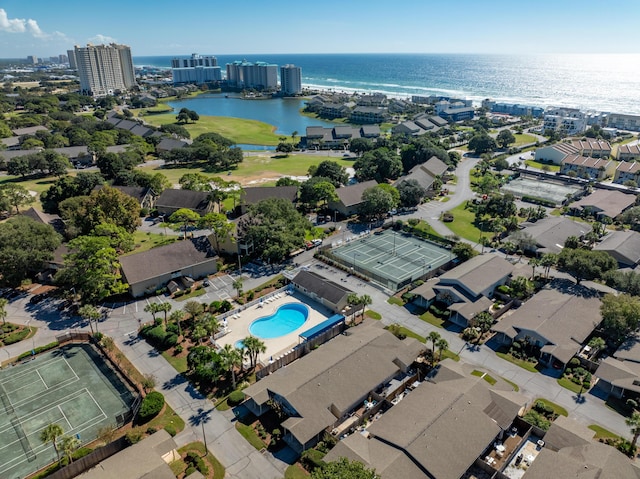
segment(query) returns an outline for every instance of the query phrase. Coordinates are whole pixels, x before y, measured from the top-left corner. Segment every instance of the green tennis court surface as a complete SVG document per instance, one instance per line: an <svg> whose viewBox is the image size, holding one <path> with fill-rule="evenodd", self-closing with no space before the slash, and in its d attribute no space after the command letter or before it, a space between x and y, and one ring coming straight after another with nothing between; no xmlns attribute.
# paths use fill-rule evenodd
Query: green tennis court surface
<svg viewBox="0 0 640 479"><path fill-rule="evenodd" d="M104 362L101 356L90 345L71 345L43 354L28 362L0 371L0 477L4 479L20 479L57 459L51 443L43 444L40 439L40 432L48 425L54 423L61 426L65 435L78 436L83 444L96 438L98 429L109 424L117 425L128 411L135 398L117 375Z"/></svg>
<svg viewBox="0 0 640 479"><path fill-rule="evenodd" d="M343 264L360 272L392 290L397 290L415 280L431 273L455 258L448 249L405 233L389 230L376 234L350 242L333 250L332 254Z"/></svg>

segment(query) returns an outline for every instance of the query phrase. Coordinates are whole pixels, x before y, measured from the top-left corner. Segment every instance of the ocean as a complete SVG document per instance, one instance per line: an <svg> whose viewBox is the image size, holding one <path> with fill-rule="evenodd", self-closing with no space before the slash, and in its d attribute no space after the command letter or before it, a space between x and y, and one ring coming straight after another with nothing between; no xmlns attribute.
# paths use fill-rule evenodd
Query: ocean
<svg viewBox="0 0 640 479"><path fill-rule="evenodd" d="M492 98L497 101L544 107L551 106L579 108L583 110L635 114L640 114L640 54L496 55L432 54L299 54L253 55L216 55L223 70L226 64L236 60L264 61L281 65L292 63L302 68L303 83L306 87L349 92L381 92L390 96L407 97L414 95L438 95L470 99L477 105L485 98ZM170 67L171 56L134 57L135 66Z"/></svg>

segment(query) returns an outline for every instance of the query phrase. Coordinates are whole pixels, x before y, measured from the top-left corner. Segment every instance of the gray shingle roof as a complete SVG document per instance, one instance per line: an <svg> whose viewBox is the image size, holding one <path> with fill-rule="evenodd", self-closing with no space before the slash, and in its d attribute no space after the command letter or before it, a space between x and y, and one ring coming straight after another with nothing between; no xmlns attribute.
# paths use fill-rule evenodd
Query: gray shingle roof
<svg viewBox="0 0 640 479"><path fill-rule="evenodd" d="M324 298L333 304L337 304L346 296L354 292L353 291L321 276L313 272L302 270L292 279L293 283L302 287L308 291L315 293L319 297Z"/></svg>
<svg viewBox="0 0 640 479"><path fill-rule="evenodd" d="M570 207L579 209L590 208L595 208L607 216L613 218L617 216L628 208L634 205L635 201L635 195L623 193L618 191L614 191L602 189L597 189L591 194L571 204Z"/></svg>
<svg viewBox="0 0 640 479"><path fill-rule="evenodd" d="M242 193L241 200L244 204L249 205L257 203L262 200L272 198L279 198L286 199L293 202L297 199L298 186L277 186L275 187L257 187L243 188Z"/></svg>
<svg viewBox="0 0 640 479"><path fill-rule="evenodd" d="M562 249L566 240L570 236L580 237L592 231L592 227L587 223L574 221L569 218L551 216L534 222L524 223L521 226L523 227L522 231L535 239L539 248L544 248L546 252L559 253Z"/></svg>
<svg viewBox="0 0 640 479"><path fill-rule="evenodd" d="M206 192L178 189L165 189L156 201L156 207L159 208L163 207L172 208L186 208L194 210L205 210L209 204L209 194Z"/></svg>
<svg viewBox="0 0 640 479"><path fill-rule="evenodd" d="M370 180L364 182L342 187L335 190L336 193L340 201L347 207L358 205L362 202L362 195L365 190L372 187L377 186L378 183L374 180Z"/></svg>
<svg viewBox="0 0 640 479"><path fill-rule="evenodd" d="M617 261L625 266L634 267L640 262L640 233L632 231L612 231L607 234L602 241L594 246L594 250L605 251L612 255Z"/></svg>
<svg viewBox="0 0 640 479"><path fill-rule="evenodd" d="M513 265L507 261L495 255L484 254L476 256L440 276L440 284L447 284L458 283L470 292L477 296L492 285L513 272Z"/></svg>

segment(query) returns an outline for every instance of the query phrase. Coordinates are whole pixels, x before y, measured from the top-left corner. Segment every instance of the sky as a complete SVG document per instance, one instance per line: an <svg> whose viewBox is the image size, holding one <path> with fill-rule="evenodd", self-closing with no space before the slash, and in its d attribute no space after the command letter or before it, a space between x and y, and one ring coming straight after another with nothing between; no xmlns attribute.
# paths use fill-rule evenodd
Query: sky
<svg viewBox="0 0 640 479"><path fill-rule="evenodd" d="M0 58L46 57L65 53L76 44L117 42L131 46L133 56L206 54L315 53L486 53L501 54L560 53L640 53L639 0L443 0L324 0L320 2L285 0L244 0L237 2L217 0L111 0L104 2L69 0L0 0Z"/></svg>

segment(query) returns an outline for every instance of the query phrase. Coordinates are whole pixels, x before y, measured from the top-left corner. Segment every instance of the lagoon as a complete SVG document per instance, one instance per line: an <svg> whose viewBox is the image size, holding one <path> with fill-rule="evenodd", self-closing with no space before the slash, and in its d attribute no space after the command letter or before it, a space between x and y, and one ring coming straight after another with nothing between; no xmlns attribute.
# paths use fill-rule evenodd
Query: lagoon
<svg viewBox="0 0 640 479"><path fill-rule="evenodd" d="M196 111L199 115L229 117L257 120L276 127L275 133L284 136L290 136L295 131L299 137L304 135L308 126L314 126L333 127L334 123L305 116L300 113L306 100L297 98L249 99L243 99L239 96L218 93L214 94L203 94L193 98L171 101L167 102L176 112L183 108L187 108Z"/></svg>

